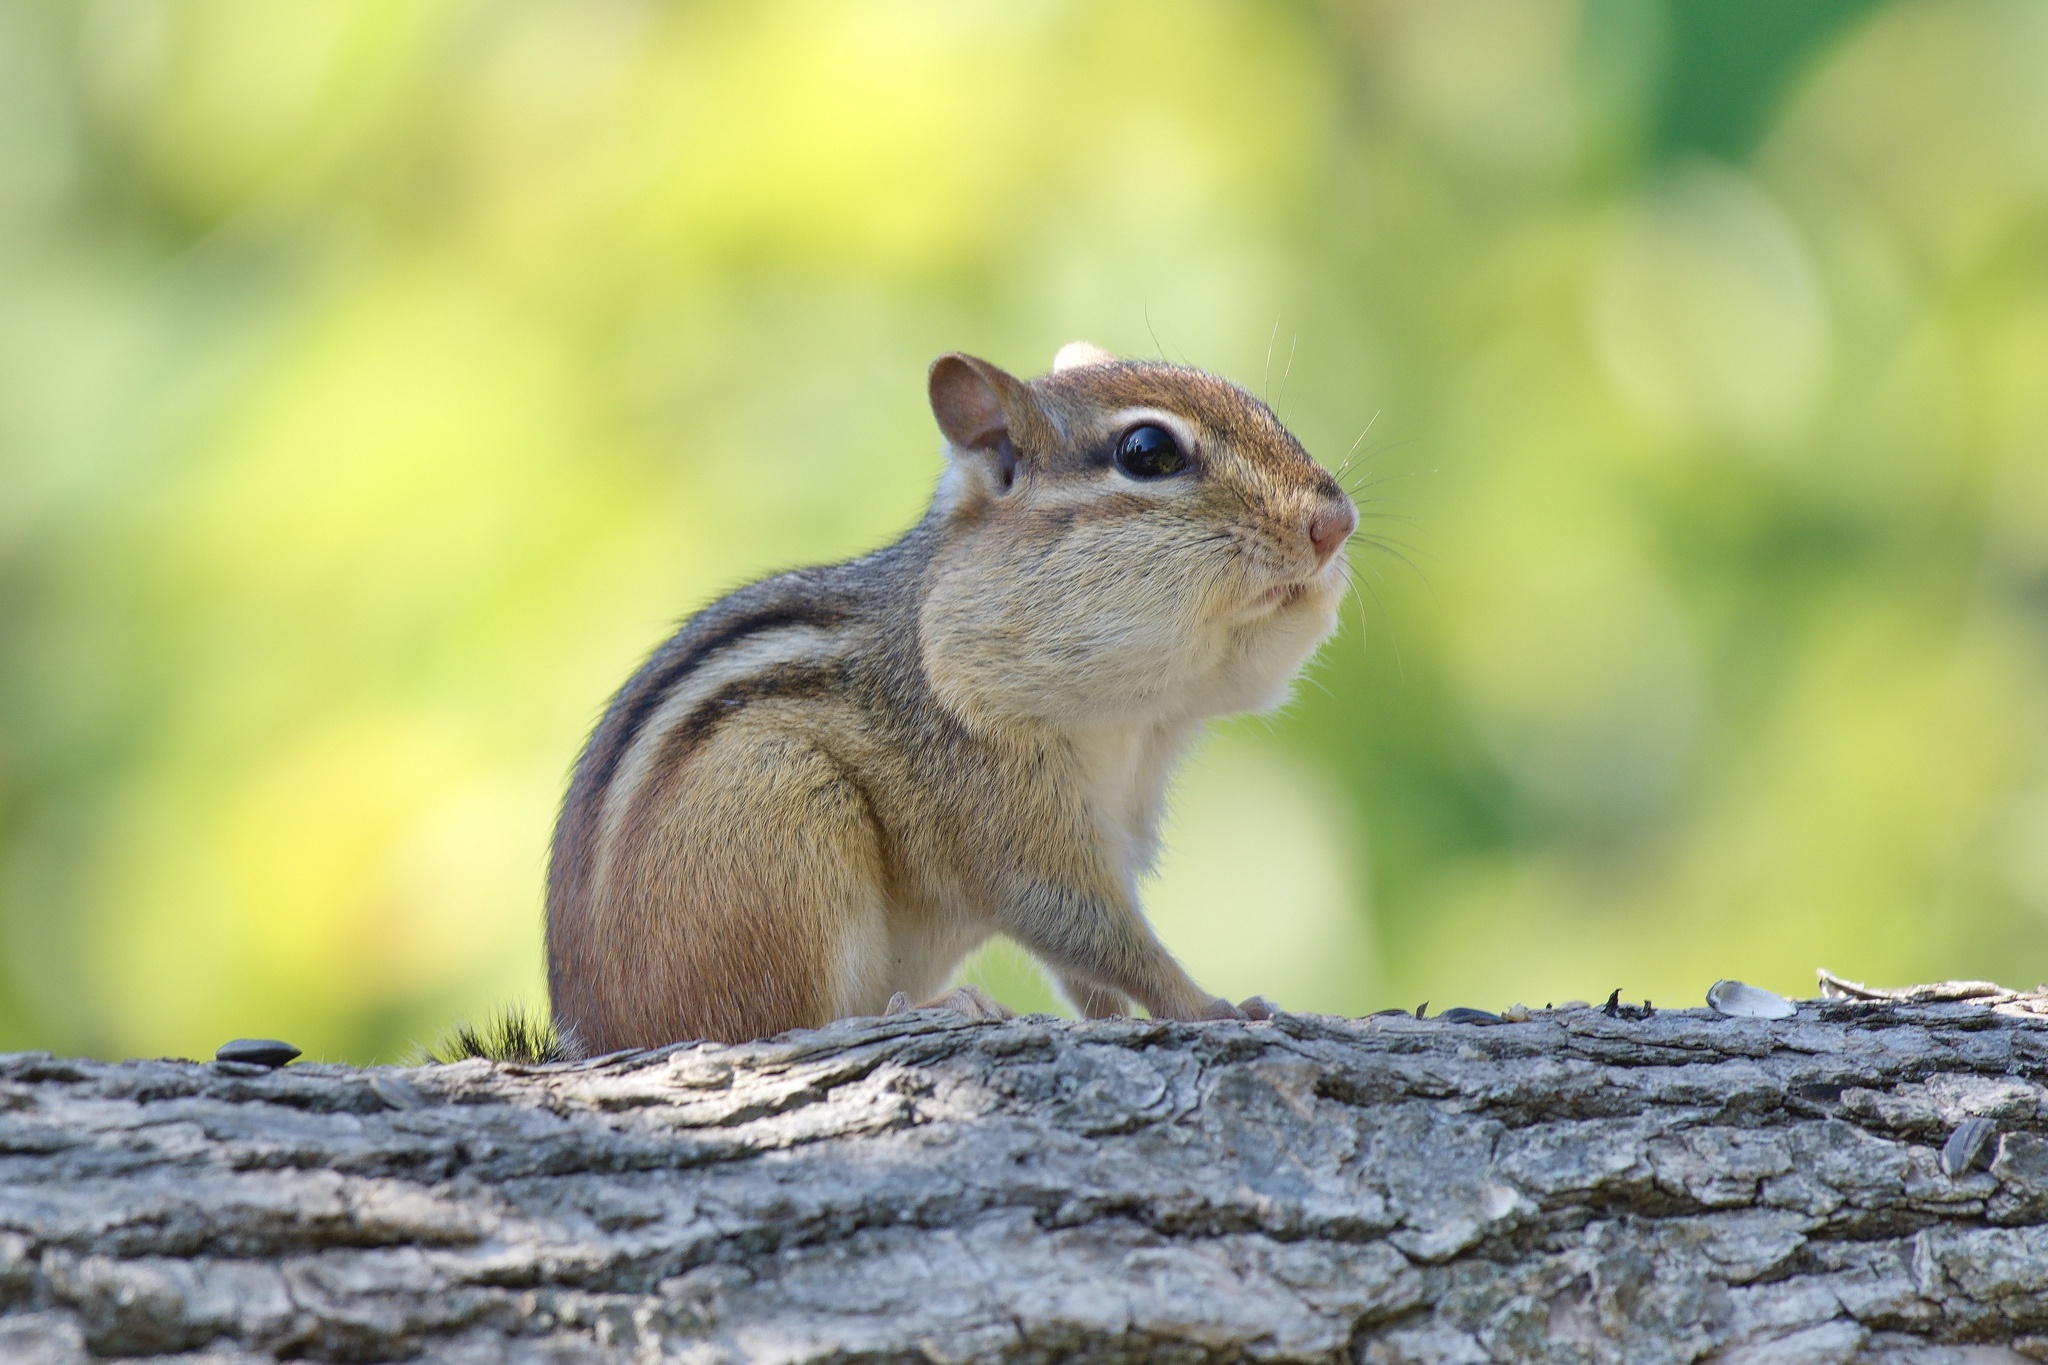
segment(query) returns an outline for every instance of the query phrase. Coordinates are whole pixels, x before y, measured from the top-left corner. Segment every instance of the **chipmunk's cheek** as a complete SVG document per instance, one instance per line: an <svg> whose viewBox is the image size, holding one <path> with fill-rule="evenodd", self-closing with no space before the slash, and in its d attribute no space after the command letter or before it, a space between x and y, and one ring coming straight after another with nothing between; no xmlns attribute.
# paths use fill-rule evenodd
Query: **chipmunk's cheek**
<svg viewBox="0 0 2048 1365"><path fill-rule="evenodd" d="M968 719L1022 718L1087 723L1153 718L1175 706L1174 695L1198 651L1190 604L1200 600L1196 581L1175 571L1175 558L1149 559L1133 550L1072 538L1048 553L1005 557L985 553L938 574L920 613L920 649L927 678L943 704Z"/></svg>

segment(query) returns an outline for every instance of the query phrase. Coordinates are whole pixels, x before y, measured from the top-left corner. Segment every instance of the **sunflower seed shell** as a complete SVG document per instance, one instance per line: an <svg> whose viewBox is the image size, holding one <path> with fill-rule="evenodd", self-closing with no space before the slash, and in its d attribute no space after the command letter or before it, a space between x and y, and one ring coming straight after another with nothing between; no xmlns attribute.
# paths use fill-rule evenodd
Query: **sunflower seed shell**
<svg viewBox="0 0 2048 1365"><path fill-rule="evenodd" d="M1715 983L1707 993L1707 1003L1717 1013L1725 1016L1761 1019L1782 1019L1796 1015L1796 1006L1786 998L1774 992L1738 981L1723 979Z"/></svg>

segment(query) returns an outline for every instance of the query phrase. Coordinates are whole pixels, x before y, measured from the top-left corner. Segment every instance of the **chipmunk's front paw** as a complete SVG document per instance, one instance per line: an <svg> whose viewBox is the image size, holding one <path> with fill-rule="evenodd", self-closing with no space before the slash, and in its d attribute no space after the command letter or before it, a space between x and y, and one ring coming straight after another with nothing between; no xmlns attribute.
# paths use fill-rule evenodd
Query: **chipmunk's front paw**
<svg viewBox="0 0 2048 1365"><path fill-rule="evenodd" d="M1200 1018L1205 1021L1217 1020L1262 1021L1270 1020L1281 1011L1279 1006L1262 996L1252 996L1237 1006L1222 997L1214 997Z"/></svg>
<svg viewBox="0 0 2048 1365"><path fill-rule="evenodd" d="M976 987L969 985L954 988L929 1001L913 1006L906 994L899 992L892 996L884 1015L897 1015L915 1009L945 1009L961 1014L974 1021L1001 1021L1015 1018L1015 1013Z"/></svg>

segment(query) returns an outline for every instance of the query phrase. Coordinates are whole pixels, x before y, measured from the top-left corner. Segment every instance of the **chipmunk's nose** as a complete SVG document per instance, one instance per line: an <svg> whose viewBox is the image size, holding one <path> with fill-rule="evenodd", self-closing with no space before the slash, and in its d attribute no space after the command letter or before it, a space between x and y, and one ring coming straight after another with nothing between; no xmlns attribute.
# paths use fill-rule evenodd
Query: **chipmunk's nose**
<svg viewBox="0 0 2048 1365"><path fill-rule="evenodd" d="M1339 497L1323 506L1310 520L1308 528L1309 538L1321 562L1327 563L1357 527L1358 517L1355 507L1348 498Z"/></svg>

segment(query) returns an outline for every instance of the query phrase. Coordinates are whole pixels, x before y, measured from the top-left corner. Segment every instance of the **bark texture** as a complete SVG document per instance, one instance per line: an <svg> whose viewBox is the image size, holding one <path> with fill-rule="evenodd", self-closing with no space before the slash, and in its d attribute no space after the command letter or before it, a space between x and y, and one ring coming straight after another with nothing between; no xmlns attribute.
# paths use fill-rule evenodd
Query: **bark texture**
<svg viewBox="0 0 2048 1365"><path fill-rule="evenodd" d="M222 1360L900 1360L1886 1362L2048 1361L2048 1025L2040 999L1962 985L1908 999L1807 1001L1788 1021L1729 1019L1694 1010L1631 1019L1580 1008L1502 1025L1285 1015L1270 1023L968 1022L940 1012L861 1020L745 1046L694 1045L560 1066L292 1067L283 1071L172 1061L99 1064L28 1054L0 1058L0 1361L42 1362L187 1353Z"/></svg>

